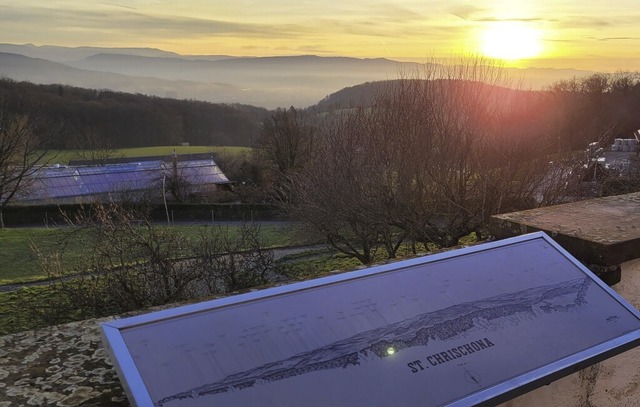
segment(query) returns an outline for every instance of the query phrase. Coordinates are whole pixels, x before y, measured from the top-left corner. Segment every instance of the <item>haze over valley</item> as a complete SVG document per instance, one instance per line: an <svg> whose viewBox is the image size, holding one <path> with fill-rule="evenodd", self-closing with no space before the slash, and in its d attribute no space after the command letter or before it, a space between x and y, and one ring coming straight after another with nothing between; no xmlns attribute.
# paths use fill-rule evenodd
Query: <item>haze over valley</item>
<svg viewBox="0 0 640 407"><path fill-rule="evenodd" d="M193 99L218 103L233 103L248 104L272 109L278 107L307 107L344 88L364 83L415 76L426 65L415 62L404 62L383 58L324 57L312 55L259 57L237 57L225 55L184 55L152 48L125 48L71 47L0 44L0 76L18 81L26 81L38 84L60 84L95 89L103 89L181 99ZM525 88L542 88L560 80L591 75L593 71L566 69L540 68L512 68L505 68L517 85Z"/></svg>

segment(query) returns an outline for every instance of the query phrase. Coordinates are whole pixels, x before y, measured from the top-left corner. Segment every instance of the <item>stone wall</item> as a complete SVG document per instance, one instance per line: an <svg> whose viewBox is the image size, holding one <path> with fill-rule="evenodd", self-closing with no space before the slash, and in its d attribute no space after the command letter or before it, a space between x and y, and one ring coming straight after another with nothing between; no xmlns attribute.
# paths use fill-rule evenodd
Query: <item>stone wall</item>
<svg viewBox="0 0 640 407"><path fill-rule="evenodd" d="M29 331L0 337L0 407L19 406L129 406L115 371L101 343L99 320L87 320L34 331Z"/></svg>

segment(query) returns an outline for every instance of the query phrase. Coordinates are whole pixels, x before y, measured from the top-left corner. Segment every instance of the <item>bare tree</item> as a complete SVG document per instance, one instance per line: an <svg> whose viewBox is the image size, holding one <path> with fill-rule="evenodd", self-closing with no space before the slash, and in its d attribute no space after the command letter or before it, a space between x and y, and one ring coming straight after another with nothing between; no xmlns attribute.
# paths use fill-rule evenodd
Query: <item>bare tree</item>
<svg viewBox="0 0 640 407"><path fill-rule="evenodd" d="M376 167L375 159L370 153L368 113L363 109L356 109L330 122L326 123L313 155L302 170L293 178L292 197L285 207L294 218L302 221L312 233L324 236L334 247L366 264L372 262L375 256L381 231L379 227L380 218L372 215L375 210L372 206L377 205L379 188L375 175Z"/></svg>
<svg viewBox="0 0 640 407"><path fill-rule="evenodd" d="M347 110L335 114L323 128L309 163L294 179L293 198L289 208L293 216L324 237L339 250L355 257L364 263L371 262L380 248L392 258L404 240L447 247L458 244L460 238L472 232L482 233L489 217L499 211L526 208L535 205L535 194L544 184L544 150L538 144L545 142L542 126L531 126L533 107L542 102L536 93L509 88L511 83L499 68L487 66L483 60L471 60L455 65L430 65L416 77L391 81L388 88L379 93L370 107Z"/></svg>
<svg viewBox="0 0 640 407"><path fill-rule="evenodd" d="M42 128L37 121L37 117L19 113L6 99L0 98L0 227L4 228L3 211L10 202L21 193L26 193L29 187L29 178L45 161L47 154L47 141Z"/></svg>
<svg viewBox="0 0 640 407"><path fill-rule="evenodd" d="M94 128L90 128L75 140L73 148L77 149L81 158L89 162L93 165L102 165L106 164L113 159L121 158L122 156L118 149L114 147L113 141L100 136L99 132Z"/></svg>
<svg viewBox="0 0 640 407"><path fill-rule="evenodd" d="M85 212L81 212L75 219L69 219L58 246L60 250L49 253L40 253L42 266L51 280L51 289L61 293L70 306L83 311L82 317L101 315L106 312L122 312L186 299L195 291L194 281L202 276L202 271L191 267L185 262L176 260L189 255L189 241L173 229L158 227L149 222L144 210L129 208L113 203L95 205ZM82 240L87 249L82 258L74 262L49 260L66 258L65 251L71 241Z"/></svg>
<svg viewBox="0 0 640 407"><path fill-rule="evenodd" d="M608 177L604 182L602 186L602 191L601 195L606 196L632 193L636 192L640 192L640 151L631 156L625 169L617 173L613 176Z"/></svg>
<svg viewBox="0 0 640 407"><path fill-rule="evenodd" d="M182 202L186 202L198 195L204 194L204 185L198 182L197 168L191 166L190 162L180 160L174 149L170 161L164 161L163 168L159 181L162 185L163 196L166 202L167 191L175 201Z"/></svg>
<svg viewBox="0 0 640 407"><path fill-rule="evenodd" d="M281 109L276 110L262 125L256 145L256 158L266 164L270 180L264 180L273 184L273 190L277 192L279 199L286 200L290 177L303 166L312 153L314 142L314 129L306 120L302 112L292 107L287 110Z"/></svg>
<svg viewBox="0 0 640 407"><path fill-rule="evenodd" d="M179 166L175 149L170 162L165 162L165 169L162 174L163 180L163 195L165 189L170 192L171 196L178 202L187 201L192 181L187 175L183 168Z"/></svg>
<svg viewBox="0 0 640 407"><path fill-rule="evenodd" d="M227 227L207 228L202 231L199 237L199 244L194 247L195 258L192 266L204 271L204 280L210 293L230 292L264 284L268 281L268 274L276 271L273 251L264 249L259 225L253 224L243 224L238 233L232 233Z"/></svg>
<svg viewBox="0 0 640 407"><path fill-rule="evenodd" d="M259 226L245 224L237 234L221 228L206 228L199 236L189 238L177 229L158 226L149 221L146 210L114 203L90 206L73 219L68 219L68 226L60 229L60 238L53 250L34 248L39 257L41 266L49 278L48 290L35 298L24 292L22 305L31 310L35 316L51 323L115 314L239 289L266 283L270 273L276 270L272 251L264 249ZM81 241L85 249L80 257L74 256L70 246Z"/></svg>
<svg viewBox="0 0 640 407"><path fill-rule="evenodd" d="M594 141L599 142L603 145L610 144L616 133L624 133L635 131L640 125L640 120L635 113L640 106L640 73L622 72L611 74L604 74L600 73L581 78L575 78L554 83L548 90L549 104L553 106L554 125L550 134L556 142L556 151L568 151L582 149L587 144Z"/></svg>
<svg viewBox="0 0 640 407"><path fill-rule="evenodd" d="M235 182L233 189L233 193L216 193L211 199L218 201L240 200L242 202L250 203L263 202L268 199L269 193L263 185L263 175L265 171L263 160L259 159L258 154L244 153L223 153L217 155L216 162L225 175L231 180Z"/></svg>

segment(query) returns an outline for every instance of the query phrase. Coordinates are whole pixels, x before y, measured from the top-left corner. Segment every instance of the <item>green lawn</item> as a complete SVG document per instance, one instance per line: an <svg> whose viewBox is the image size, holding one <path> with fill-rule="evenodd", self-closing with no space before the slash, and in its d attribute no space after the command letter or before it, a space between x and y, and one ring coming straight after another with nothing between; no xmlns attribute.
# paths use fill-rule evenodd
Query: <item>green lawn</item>
<svg viewBox="0 0 640 407"><path fill-rule="evenodd" d="M34 243L44 251L55 247L56 242L60 241L60 234L70 231L66 228L9 228L0 230L0 244L3 254L0 264L0 284L26 282L45 278L39 266L37 257L31 248ZM32 329L41 328L51 323L33 315L31 308L45 311L52 300L55 304L56 297L47 286L33 286L15 291L5 292L0 292L0 335ZM304 244L297 234L295 228L290 225L269 224L261 226L261 235L265 247L296 245ZM193 226L168 226L187 237L196 238L205 230L219 226L191 225ZM77 238L70 242L69 258L80 257L86 249L83 245L81 235ZM240 231L240 225L220 226L226 229L231 237ZM167 228L167 226L156 226L160 228Z"/></svg>
<svg viewBox="0 0 640 407"><path fill-rule="evenodd" d="M26 295L43 296L48 295L47 291L47 287L33 287L19 292L15 291L7 292L0 292L0 335L4 335L17 332L34 329L39 329L48 325L41 320L33 316L28 310L23 307L23 303L20 299Z"/></svg>
<svg viewBox="0 0 640 407"><path fill-rule="evenodd" d="M59 238L59 230L52 228L6 228L0 230L0 247L2 251L2 255L0 258L0 284L10 283L16 281L28 281L35 280L42 277L42 273L39 266L37 257L31 247L35 242L40 247L44 249L51 248Z"/></svg>
<svg viewBox="0 0 640 407"><path fill-rule="evenodd" d="M60 241L60 235L67 229L51 228L6 228L0 230L0 246L2 253L0 260L0 284L24 282L39 280L46 278L40 267L37 256L32 249L33 243L44 252L55 248L56 243ZM283 225L262 225L261 229L264 245L268 247L293 245L303 243L298 240L294 230L291 226ZM199 236L203 229L218 226L210 226L195 225L191 226L170 226L189 237L194 239ZM69 247L67 261L72 261L74 257L81 257L84 249L80 235L78 238L71 241ZM230 234L236 233L239 229L238 225L228 226Z"/></svg>
<svg viewBox="0 0 640 407"><path fill-rule="evenodd" d="M301 281L326 276L338 271L342 272L353 270L364 266L356 259L334 251L330 249L322 249L314 252L310 251L284 257L281 261L284 265L284 273L290 278Z"/></svg>
<svg viewBox="0 0 640 407"><path fill-rule="evenodd" d="M119 154L125 157L138 157L164 155L172 155L174 148L178 155L183 154L190 154L214 152L220 154L228 154L232 155L251 151L251 148L247 147L227 146L157 146L155 147L148 147L125 149L118 150Z"/></svg>
<svg viewBox="0 0 640 407"><path fill-rule="evenodd" d="M119 149L114 152L114 157L138 157L172 155L174 148L178 155L185 154L207 153L212 152L222 155L232 155L250 152L251 147L225 146L157 146L153 147L146 147L123 149ZM79 160L83 158L80 150L50 150L45 158L45 162L65 164L72 160Z"/></svg>

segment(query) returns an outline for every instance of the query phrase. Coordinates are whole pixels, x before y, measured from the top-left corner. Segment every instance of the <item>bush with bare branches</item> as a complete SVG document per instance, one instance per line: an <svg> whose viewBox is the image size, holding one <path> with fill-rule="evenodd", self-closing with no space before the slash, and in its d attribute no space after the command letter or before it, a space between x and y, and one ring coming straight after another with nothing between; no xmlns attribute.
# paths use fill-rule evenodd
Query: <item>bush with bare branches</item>
<svg viewBox="0 0 640 407"><path fill-rule="evenodd" d="M389 82L389 87L376 96L371 106L339 111L329 117L321 129L308 164L293 177L291 200L286 206L290 213L315 233L322 235L337 249L369 264L381 250L391 259L404 241L449 247L458 244L459 239L473 232L481 234L490 216L501 211L529 208L536 205L536 196L551 199L550 190L557 187L556 179L548 175L544 132L546 127L530 125L544 100L538 93L509 88L510 82L499 68L487 66L483 60L471 60L455 65L429 65L414 78L405 78Z"/></svg>
<svg viewBox="0 0 640 407"><path fill-rule="evenodd" d="M80 319L114 314L241 289L267 282L267 274L275 271L272 251L263 248L259 225L243 225L237 234L231 234L228 229L208 227L197 238L189 238L174 228L158 226L150 222L142 210L110 203L99 205L71 220L64 230L56 252L43 252L35 249L50 280L44 303L30 297L24 305L33 309L34 314L50 322L62 322L66 319ZM84 255L75 262L63 261L68 243L81 238L85 247Z"/></svg>

